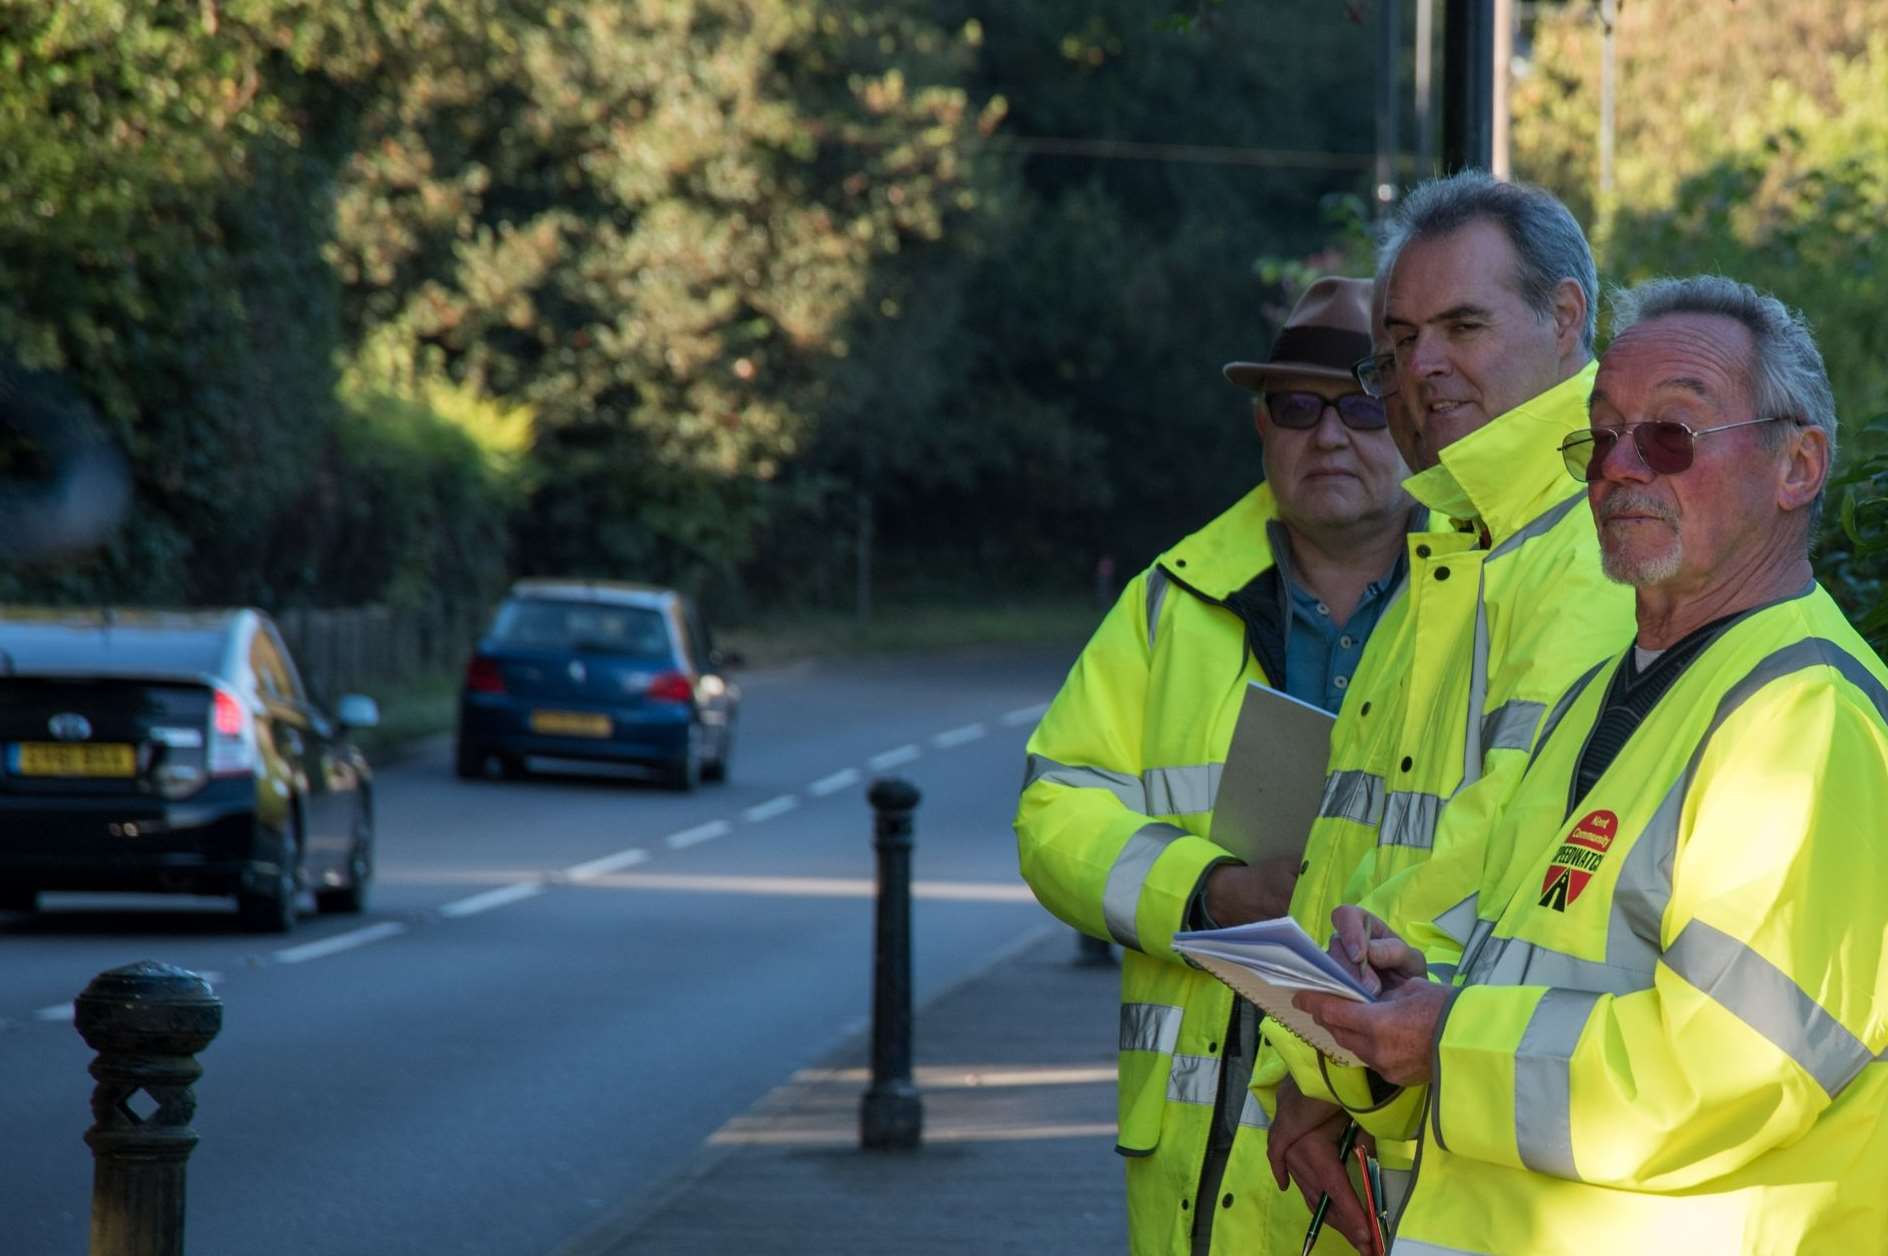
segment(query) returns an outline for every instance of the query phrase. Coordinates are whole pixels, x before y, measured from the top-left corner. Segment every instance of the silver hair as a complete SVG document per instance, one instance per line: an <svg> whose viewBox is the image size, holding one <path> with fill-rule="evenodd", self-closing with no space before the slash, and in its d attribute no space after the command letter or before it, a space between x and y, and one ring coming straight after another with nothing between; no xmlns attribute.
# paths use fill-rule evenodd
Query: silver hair
<svg viewBox="0 0 1888 1256"><path fill-rule="evenodd" d="M1413 241L1448 235L1482 219L1493 222L1504 231L1518 258L1516 285L1527 306L1545 321L1553 316L1555 289L1565 280L1573 280L1585 295L1587 308L1581 343L1590 356L1595 350L1598 300L1597 270L1586 236L1569 210L1551 193L1532 184L1499 181L1485 171L1472 169L1420 184L1404 197L1386 225L1379 245L1376 281L1381 289L1405 247Z"/></svg>
<svg viewBox="0 0 1888 1256"><path fill-rule="evenodd" d="M1682 277L1662 277L1610 292L1614 338L1634 326L1663 316L1690 314L1724 317L1736 321L1750 333L1753 343L1747 381L1756 417L1784 417L1824 431L1832 467L1837 447L1838 419L1832 386L1807 318L1775 297L1752 286L1720 275L1707 274ZM1810 535L1813 539L1820 524L1824 493L1820 489L1808 516ZM1781 427L1761 427L1766 447L1779 448L1787 434Z"/></svg>

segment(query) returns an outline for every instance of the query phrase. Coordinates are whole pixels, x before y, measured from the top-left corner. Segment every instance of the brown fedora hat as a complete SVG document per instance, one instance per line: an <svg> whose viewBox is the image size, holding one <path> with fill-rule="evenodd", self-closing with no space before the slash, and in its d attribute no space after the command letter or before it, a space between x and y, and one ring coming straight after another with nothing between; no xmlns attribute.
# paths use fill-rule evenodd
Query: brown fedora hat
<svg viewBox="0 0 1888 1256"><path fill-rule="evenodd" d="M1230 382L1253 391L1263 391L1268 374L1293 374L1340 381L1353 381L1352 365L1373 351L1370 320L1372 285L1370 280L1333 276L1318 279L1302 294L1275 340L1269 358L1263 362L1233 362L1222 368Z"/></svg>

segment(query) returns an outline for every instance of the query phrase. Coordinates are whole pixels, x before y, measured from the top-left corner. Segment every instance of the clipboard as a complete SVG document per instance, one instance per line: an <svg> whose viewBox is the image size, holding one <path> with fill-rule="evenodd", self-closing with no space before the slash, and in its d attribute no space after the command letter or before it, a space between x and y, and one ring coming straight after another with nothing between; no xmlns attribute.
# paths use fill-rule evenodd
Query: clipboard
<svg viewBox="0 0 1888 1256"><path fill-rule="evenodd" d="M1249 682L1229 746L1215 802L1209 839L1250 864L1280 857L1301 858L1306 837L1319 812L1335 716L1326 710L1259 683Z"/></svg>

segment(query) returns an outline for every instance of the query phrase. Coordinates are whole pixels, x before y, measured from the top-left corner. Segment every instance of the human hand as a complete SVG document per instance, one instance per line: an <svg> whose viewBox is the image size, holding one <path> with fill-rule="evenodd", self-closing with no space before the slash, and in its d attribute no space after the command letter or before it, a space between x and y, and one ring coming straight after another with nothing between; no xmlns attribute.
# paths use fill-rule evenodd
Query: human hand
<svg viewBox="0 0 1888 1256"><path fill-rule="evenodd" d="M1343 905L1333 911L1334 934L1327 953L1355 975L1367 992L1374 996L1413 980L1426 982L1427 966L1424 956L1401 939L1379 918L1355 905Z"/></svg>
<svg viewBox="0 0 1888 1256"><path fill-rule="evenodd" d="M1341 1108L1303 1096L1289 1079L1280 1087L1277 1114L1267 1134L1268 1154L1280 1190L1296 1184L1309 1209L1315 1213L1321 1198L1328 1194L1331 1201L1324 1224L1338 1231L1358 1252L1368 1256L1381 1256L1367 1212L1352 1183L1338 1149L1350 1120ZM1359 1143L1369 1151L1375 1151L1367 1134L1359 1134Z"/></svg>
<svg viewBox="0 0 1888 1256"><path fill-rule="evenodd" d="M1302 992L1293 998L1294 1006L1307 1013L1332 1034L1338 1043L1392 1083L1404 1086L1423 1084L1431 1080L1432 1052L1440 1018L1452 992L1437 983L1412 980L1387 988L1385 994L1374 1003L1361 1003L1331 995Z"/></svg>
<svg viewBox="0 0 1888 1256"><path fill-rule="evenodd" d="M1278 857L1250 865L1228 863L1215 866L1208 875L1205 891L1206 909L1211 918L1223 927L1283 916L1288 913L1292 895L1299 872L1300 862L1292 857Z"/></svg>

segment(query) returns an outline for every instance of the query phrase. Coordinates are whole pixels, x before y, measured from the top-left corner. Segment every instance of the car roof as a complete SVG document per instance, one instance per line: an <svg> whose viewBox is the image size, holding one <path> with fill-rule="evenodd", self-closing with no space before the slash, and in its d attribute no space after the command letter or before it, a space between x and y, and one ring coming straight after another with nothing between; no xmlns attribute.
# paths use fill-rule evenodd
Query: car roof
<svg viewBox="0 0 1888 1256"><path fill-rule="evenodd" d="M531 579L514 582L509 592L511 598L542 598L659 609L680 596L675 590L655 585L621 581L554 579Z"/></svg>
<svg viewBox="0 0 1888 1256"><path fill-rule="evenodd" d="M0 674L191 675L220 675L229 656L233 635L252 611L242 609L174 610L0 606Z"/></svg>

